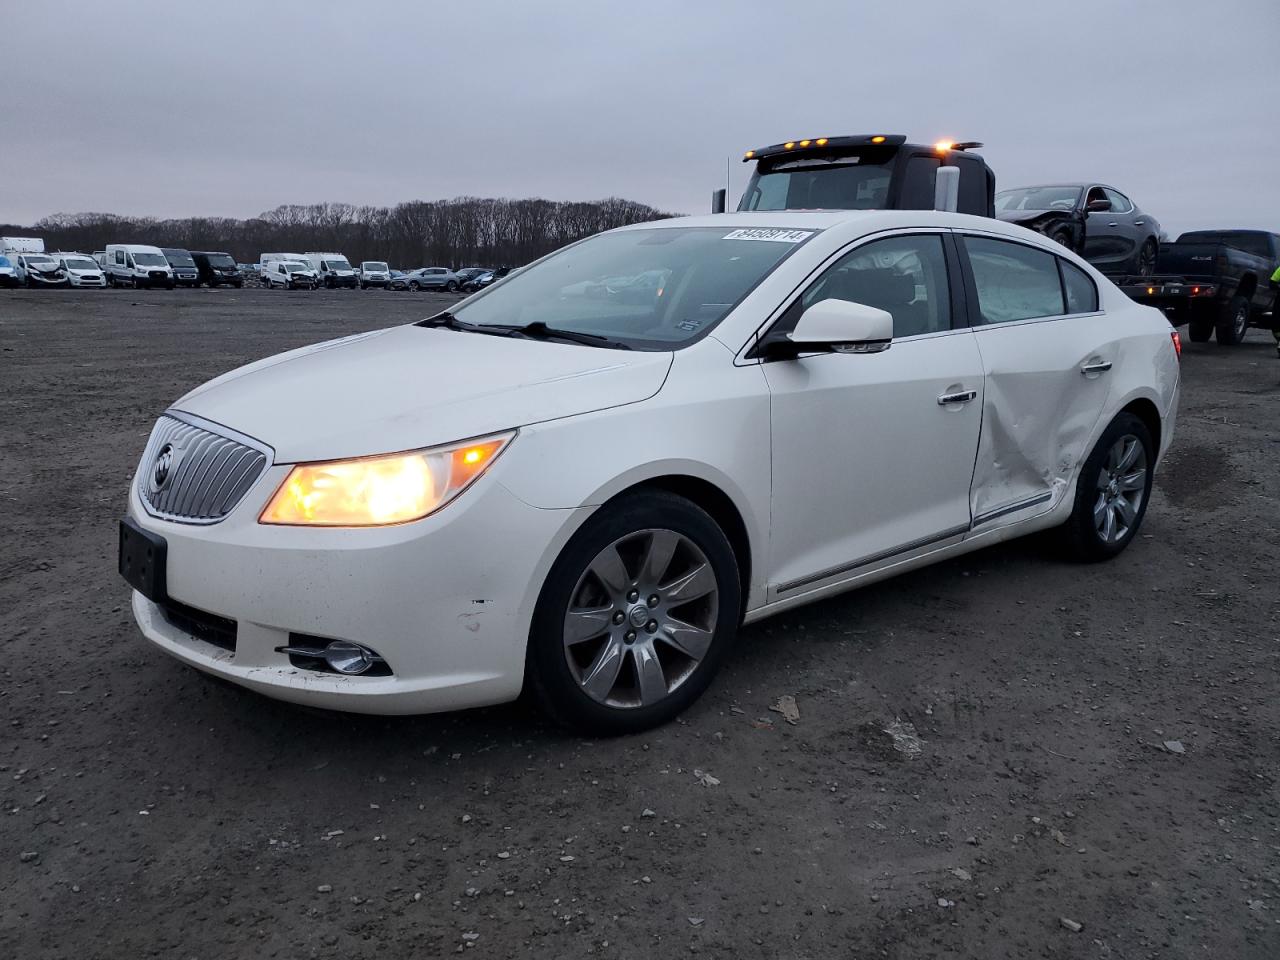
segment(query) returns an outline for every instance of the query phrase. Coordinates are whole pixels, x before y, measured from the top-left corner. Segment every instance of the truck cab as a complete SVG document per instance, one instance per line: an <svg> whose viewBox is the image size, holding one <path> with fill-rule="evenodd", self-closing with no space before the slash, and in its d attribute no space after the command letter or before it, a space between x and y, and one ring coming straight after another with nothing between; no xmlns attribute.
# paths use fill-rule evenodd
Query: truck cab
<svg viewBox="0 0 1280 960"><path fill-rule="evenodd" d="M989 217L994 217L995 176L982 157L968 151L983 144L943 141L931 146L907 143L905 136L877 134L803 139L746 151L742 161L756 165L737 208L741 211L803 209L943 209ZM951 168L958 172L939 177L939 172Z"/></svg>

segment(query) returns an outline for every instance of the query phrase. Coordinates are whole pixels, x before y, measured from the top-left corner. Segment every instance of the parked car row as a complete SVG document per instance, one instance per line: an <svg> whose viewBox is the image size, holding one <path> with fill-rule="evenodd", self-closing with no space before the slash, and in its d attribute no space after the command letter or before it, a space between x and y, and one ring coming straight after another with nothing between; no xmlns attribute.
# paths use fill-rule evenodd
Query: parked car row
<svg viewBox="0 0 1280 960"><path fill-rule="evenodd" d="M118 286L167 288L229 285L240 289L248 283L276 289L373 288L415 291L428 290L475 292L508 273L507 268L468 267L456 271L443 267L423 267L407 271L393 270L386 261L362 261L356 268L339 252L263 253L255 264L239 263L227 252L196 251L139 244L111 244L91 255L75 252L46 253L40 238L0 237L0 286L55 287L95 287Z"/></svg>

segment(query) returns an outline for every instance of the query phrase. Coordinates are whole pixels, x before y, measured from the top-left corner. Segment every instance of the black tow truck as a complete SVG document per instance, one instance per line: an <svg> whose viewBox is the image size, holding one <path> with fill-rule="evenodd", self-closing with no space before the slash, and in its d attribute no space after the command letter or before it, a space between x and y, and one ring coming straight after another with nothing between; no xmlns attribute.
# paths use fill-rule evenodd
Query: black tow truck
<svg viewBox="0 0 1280 960"><path fill-rule="evenodd" d="M742 162L756 164L737 209L741 211L824 209L937 209L994 217L995 176L982 157L969 151L981 147L982 143L943 141L930 146L908 143L904 135L874 134L801 139L746 151ZM725 190L713 194L712 212L725 211Z"/></svg>
<svg viewBox="0 0 1280 960"><path fill-rule="evenodd" d="M1219 345L1238 345L1250 326L1274 330L1280 322L1273 310L1276 292L1270 285L1270 277L1280 263L1280 235L1264 231L1252 230L1211 230L1182 233L1175 242L1160 244L1154 274L1146 277L1127 277L1119 281L1122 290L1136 301L1162 309L1175 327L1187 323L1190 341L1206 342L1215 334Z"/></svg>

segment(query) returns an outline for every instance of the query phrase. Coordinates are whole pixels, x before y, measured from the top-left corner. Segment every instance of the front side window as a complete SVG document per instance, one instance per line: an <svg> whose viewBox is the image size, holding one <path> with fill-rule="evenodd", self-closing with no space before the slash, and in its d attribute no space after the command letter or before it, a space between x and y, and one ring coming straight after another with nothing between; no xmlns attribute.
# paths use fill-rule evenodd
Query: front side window
<svg viewBox="0 0 1280 960"><path fill-rule="evenodd" d="M1059 259L1059 265L1062 272L1062 282L1065 295L1067 312L1073 314L1095 312L1099 307L1098 294L1096 286L1086 273L1066 260Z"/></svg>
<svg viewBox="0 0 1280 960"><path fill-rule="evenodd" d="M993 324L1060 315L1065 312L1062 288L1055 255L1014 242L969 236L963 239L973 274L980 314L972 319L975 324Z"/></svg>
<svg viewBox="0 0 1280 960"><path fill-rule="evenodd" d="M516 273L454 310L459 322L496 327L542 323L550 327L609 338L636 349L675 349L708 332L772 270L818 231L807 229L723 227L656 227L632 229L598 235L566 248Z"/></svg>
<svg viewBox="0 0 1280 960"><path fill-rule="evenodd" d="M825 299L840 299L882 309L893 315L893 337L897 339L951 329L950 289L942 238L937 235L913 235L887 238L860 246L844 256L824 272L788 310L778 324L777 331L793 329L803 310Z"/></svg>

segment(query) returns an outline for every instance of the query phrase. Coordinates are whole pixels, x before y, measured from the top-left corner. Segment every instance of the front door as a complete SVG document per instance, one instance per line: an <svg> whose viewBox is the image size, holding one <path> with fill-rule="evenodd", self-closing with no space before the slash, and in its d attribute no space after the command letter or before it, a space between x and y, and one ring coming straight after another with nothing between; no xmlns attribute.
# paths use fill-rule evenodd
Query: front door
<svg viewBox="0 0 1280 960"><path fill-rule="evenodd" d="M986 375L981 437L973 479L972 509L975 534L1040 515L1052 509L1065 494L1105 406L1110 388L1110 371L1119 353L1113 325L1099 309L1096 285L1083 270L1043 249L996 237L963 237L972 282L969 314Z"/></svg>
<svg viewBox="0 0 1280 960"><path fill-rule="evenodd" d="M844 299L888 310L894 317L894 339L888 351L867 354L825 353L763 364L771 395L771 446L773 481L769 583L771 599L788 599L856 576L962 535L970 528L969 492L980 428L983 386L982 364L973 333L958 319L948 277L959 265L947 255L943 233L895 235L862 244L835 261L788 309L774 329L789 330L805 307L828 298Z"/></svg>

